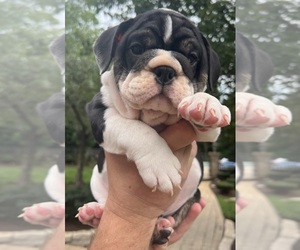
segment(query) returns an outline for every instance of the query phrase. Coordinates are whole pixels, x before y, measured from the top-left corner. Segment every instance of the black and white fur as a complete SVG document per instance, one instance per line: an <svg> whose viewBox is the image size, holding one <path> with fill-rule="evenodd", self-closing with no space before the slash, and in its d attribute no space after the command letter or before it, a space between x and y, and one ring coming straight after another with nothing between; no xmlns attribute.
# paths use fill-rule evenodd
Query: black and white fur
<svg viewBox="0 0 300 250"><path fill-rule="evenodd" d="M223 106L216 98L203 92L207 88L212 89L219 76L220 66L218 57L200 31L184 16L174 11L165 9L160 9L147 12L103 32L94 45L94 50L101 74L102 85L101 90L86 107L95 139L108 152L126 155L128 159L134 161L141 177L146 185L151 189L169 193L173 193L173 188L181 185L180 164L164 140L159 136L158 132L183 118L191 122L195 129L198 141L215 141L220 133L220 127L228 125L230 121L230 113L227 107ZM200 198L198 187L202 174L199 163L195 160L185 183L179 196L175 202L163 215L174 215L177 226L185 216L190 206ZM104 167L104 172L99 173L95 169L91 181L92 190L96 199L104 205L107 193L107 179ZM154 235L153 242L161 244L166 243L168 235ZM185 206L187 200L193 201Z"/></svg>

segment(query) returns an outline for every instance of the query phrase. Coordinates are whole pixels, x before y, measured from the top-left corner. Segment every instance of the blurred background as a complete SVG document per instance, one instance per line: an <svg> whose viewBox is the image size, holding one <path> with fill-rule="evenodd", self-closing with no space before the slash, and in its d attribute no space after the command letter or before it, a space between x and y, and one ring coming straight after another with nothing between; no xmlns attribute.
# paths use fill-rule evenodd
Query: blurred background
<svg viewBox="0 0 300 250"><path fill-rule="evenodd" d="M0 107L1 111L0 120L0 230L1 239L0 249L10 249L2 244L31 245L37 246L43 243L42 233L38 235L31 235L28 230L36 229L44 229L45 227L30 224L17 216L22 213L22 209L37 203L50 200L43 183L49 169L56 161L59 149L48 133L44 122L38 114L36 106L47 99L54 93L62 89L62 78L59 70L49 50L49 46L52 41L64 32L64 0L32 0L20 1L16 0L10 1L2 0L0 4L0 49L1 53L0 64ZM23 236L19 232L23 230Z"/></svg>
<svg viewBox="0 0 300 250"><path fill-rule="evenodd" d="M291 111L292 119L290 125L277 128L264 142L236 142L236 153L243 171L240 182L236 185L240 196L246 205L236 216L236 237L237 249L300 249L300 232L299 228L300 216L300 181L299 128L300 124L299 117L299 107L298 102L300 95L299 69L300 41L299 33L300 25L298 14L300 10L300 1L236 0L236 31L242 33L254 46L267 54L273 65L273 73L264 81L259 83L259 89L252 87L246 92L269 99L274 105L282 105ZM258 61L254 64L264 67L269 61ZM237 70L236 75L242 73Z"/></svg>

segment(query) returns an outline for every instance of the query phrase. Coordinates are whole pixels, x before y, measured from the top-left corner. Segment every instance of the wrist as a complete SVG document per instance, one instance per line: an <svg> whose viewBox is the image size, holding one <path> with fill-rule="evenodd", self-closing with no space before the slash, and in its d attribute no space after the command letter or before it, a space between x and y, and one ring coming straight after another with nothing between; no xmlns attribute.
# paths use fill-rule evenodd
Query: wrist
<svg viewBox="0 0 300 250"><path fill-rule="evenodd" d="M114 204L114 201L108 201L104 209L101 221L89 249L91 250L102 249L102 250L119 249L144 250L148 250L151 239L155 225L157 219L152 219L132 212L121 206Z"/></svg>
<svg viewBox="0 0 300 250"><path fill-rule="evenodd" d="M148 203L148 202L140 197L124 192L121 195L113 196L108 195L108 197L105 208L109 211L117 216L126 220L132 223L140 222L142 221L146 223L152 221L156 221L158 216L160 216L164 211L160 208Z"/></svg>

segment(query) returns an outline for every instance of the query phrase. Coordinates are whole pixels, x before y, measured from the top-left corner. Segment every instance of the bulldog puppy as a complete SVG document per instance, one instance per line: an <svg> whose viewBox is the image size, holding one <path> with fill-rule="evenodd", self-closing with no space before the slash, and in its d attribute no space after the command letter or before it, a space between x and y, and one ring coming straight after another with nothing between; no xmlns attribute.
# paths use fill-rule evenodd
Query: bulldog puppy
<svg viewBox="0 0 300 250"><path fill-rule="evenodd" d="M273 73L273 64L269 55L255 46L252 41L237 31L236 36L236 94L236 140L239 142L262 142L267 140L274 132L274 127L284 126L290 124L292 117L290 110L283 106L277 105L265 97L244 92L251 88L259 91L261 86L267 82L271 77Z"/></svg>
<svg viewBox="0 0 300 250"><path fill-rule="evenodd" d="M164 140L159 136L158 132L182 119L189 121L195 129L198 141L215 141L220 133L220 128L230 123L231 115L228 108L224 106L214 97L204 92L206 88L212 89L216 83L220 72L220 65L218 57L209 44L205 37L189 19L175 11L166 9L158 9L139 15L103 32L94 44L94 50L101 74L102 85L101 90L86 107L95 139L107 152L126 155L128 159L134 161L141 177L146 185L154 191L158 190L172 194L174 188L181 188L180 164ZM200 195L198 188L202 175L200 164L195 160L179 196L175 202L162 216L172 215L176 222L175 228L186 215L189 208L194 202L199 201ZM94 170L91 184L95 198L102 204L90 203L79 209L78 219L84 223L95 225L95 218L97 225L101 216L101 210L105 204L107 189L107 179L105 170L101 172ZM160 218L153 236L152 243L163 244L167 242L172 229L168 227L166 219ZM102 170L102 164L98 164L98 168Z"/></svg>
<svg viewBox="0 0 300 250"><path fill-rule="evenodd" d="M44 202L23 208L23 213L19 217L24 217L24 220L32 224L38 224L52 227L56 227L64 216L65 212L64 204L65 202L65 176L64 172L65 166L65 109L65 95L64 88L59 92L54 94L45 101L38 104L36 108L39 115L47 127L48 132L52 139L60 145L60 151L56 163L49 170L44 182L45 188L48 194L54 201ZM51 43L49 47L52 54L61 71L64 83L65 65L65 35L61 35Z"/></svg>

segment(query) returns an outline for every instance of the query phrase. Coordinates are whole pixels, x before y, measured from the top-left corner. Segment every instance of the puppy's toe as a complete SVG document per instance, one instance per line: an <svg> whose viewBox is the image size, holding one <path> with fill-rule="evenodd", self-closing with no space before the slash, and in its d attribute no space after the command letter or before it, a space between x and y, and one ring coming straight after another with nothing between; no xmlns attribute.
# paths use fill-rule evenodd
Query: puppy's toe
<svg viewBox="0 0 300 250"><path fill-rule="evenodd" d="M181 178L180 174L176 171L173 172L175 173L170 173L169 175L165 174L158 176L158 184L159 182L158 189L161 191L167 193L171 193L169 194L173 195L173 187L178 187L181 183Z"/></svg>
<svg viewBox="0 0 300 250"><path fill-rule="evenodd" d="M79 208L78 211L79 211L76 217L78 217L79 221L84 224L87 225L89 225L93 227L97 227L99 223L103 213L103 209L98 202L91 202L84 205L84 206Z"/></svg>
<svg viewBox="0 0 300 250"><path fill-rule="evenodd" d="M276 115L276 119L272 125L275 127L279 127L289 125L292 121L292 115L291 111L287 108L283 106L279 105L276 105L274 109L275 109Z"/></svg>
<svg viewBox="0 0 300 250"><path fill-rule="evenodd" d="M65 210L64 205L60 204L56 202L42 202L44 203L35 204L30 207L27 207L23 209L23 213L18 217L23 217L25 221L26 221L32 224L36 224L43 225L51 227L55 227L60 221L64 216L65 212Z"/></svg>
<svg viewBox="0 0 300 250"><path fill-rule="evenodd" d="M152 159L147 162L143 161L137 161L137 166L139 173L143 180L146 185L155 191L157 187L161 191L167 193L171 193L172 195L173 190L173 186L178 186L181 182L181 177L179 173L181 165L177 158L173 154L166 154L158 155L157 158L159 160Z"/></svg>
<svg viewBox="0 0 300 250"><path fill-rule="evenodd" d="M179 114L185 119L196 125L200 126L209 127L220 127L227 126L230 122L231 117L229 109L221 104L218 99L206 93L196 93L195 95L184 98L182 102L179 104L178 109Z"/></svg>

